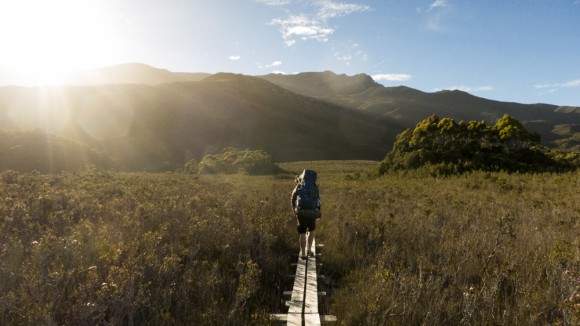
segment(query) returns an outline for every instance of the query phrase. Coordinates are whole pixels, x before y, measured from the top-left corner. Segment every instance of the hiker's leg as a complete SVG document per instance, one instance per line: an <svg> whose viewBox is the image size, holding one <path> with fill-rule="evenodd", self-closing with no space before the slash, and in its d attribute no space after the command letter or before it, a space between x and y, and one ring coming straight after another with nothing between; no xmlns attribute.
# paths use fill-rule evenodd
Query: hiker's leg
<svg viewBox="0 0 580 326"><path fill-rule="evenodd" d="M314 238L314 231L309 231L308 236L308 252L311 252L312 250L312 246Z"/></svg>
<svg viewBox="0 0 580 326"><path fill-rule="evenodd" d="M307 235L306 233L301 233L300 236L300 253L301 257L305 257L307 255L306 251Z"/></svg>

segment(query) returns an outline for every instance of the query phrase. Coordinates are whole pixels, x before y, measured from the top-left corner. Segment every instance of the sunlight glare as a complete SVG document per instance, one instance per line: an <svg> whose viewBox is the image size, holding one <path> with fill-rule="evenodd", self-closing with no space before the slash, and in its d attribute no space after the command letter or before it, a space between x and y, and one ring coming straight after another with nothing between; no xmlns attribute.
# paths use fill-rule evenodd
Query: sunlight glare
<svg viewBox="0 0 580 326"><path fill-rule="evenodd" d="M102 1L94 0L48 0L2 0L0 4L0 43L2 47L0 54L0 66L6 66L12 70L18 71L21 77L33 84L58 84L64 82L68 74L75 70L96 68L115 61L122 50L121 42L115 34L115 26Z"/></svg>

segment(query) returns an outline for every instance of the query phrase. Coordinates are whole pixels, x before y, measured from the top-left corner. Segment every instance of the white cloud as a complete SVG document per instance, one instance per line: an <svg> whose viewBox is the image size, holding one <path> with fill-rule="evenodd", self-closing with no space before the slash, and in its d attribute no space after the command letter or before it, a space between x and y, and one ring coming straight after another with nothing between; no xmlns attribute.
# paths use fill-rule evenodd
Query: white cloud
<svg viewBox="0 0 580 326"><path fill-rule="evenodd" d="M563 84L563 87L579 87L580 85L580 79L575 79L577 80L570 81Z"/></svg>
<svg viewBox="0 0 580 326"><path fill-rule="evenodd" d="M363 62L368 60L368 56L358 43L346 42L344 43L339 43L335 44L335 47L332 54L335 59L340 62L344 63L345 65L350 66L353 61Z"/></svg>
<svg viewBox="0 0 580 326"><path fill-rule="evenodd" d="M340 53L336 53L334 54L337 60L342 61L348 61L352 60L352 55L341 55Z"/></svg>
<svg viewBox="0 0 580 326"><path fill-rule="evenodd" d="M256 0L257 3L261 3L270 6L281 6L286 5L291 3L291 1L289 0Z"/></svg>
<svg viewBox="0 0 580 326"><path fill-rule="evenodd" d="M426 10L422 7L416 8L419 14L425 13L426 17L425 23L425 27L429 30L437 32L444 32L449 30L448 23L449 19L453 17L453 12L454 6L450 4L447 0L434 0Z"/></svg>
<svg viewBox="0 0 580 326"><path fill-rule="evenodd" d="M459 85L461 86L453 86L442 88L437 88L433 90L435 92L445 90L457 90L467 92L469 93L486 92L494 90L494 87L490 85L480 86L473 87L464 85Z"/></svg>
<svg viewBox="0 0 580 326"><path fill-rule="evenodd" d="M240 60L241 58L241 56L237 55L230 55L229 58L230 60L235 61Z"/></svg>
<svg viewBox="0 0 580 326"><path fill-rule="evenodd" d="M273 5L282 6L290 14L285 18L280 18L272 19L268 25L275 25L280 26L280 31L286 45L289 46L296 44L297 40L314 40L325 43L336 30L328 25L328 20L341 17L355 13L371 10L369 6L349 3L341 3L330 0L321 0L299 1L302 5L299 13L294 13L293 7L285 6L291 4L291 1L277 0L256 0L257 2L269 5Z"/></svg>
<svg viewBox="0 0 580 326"><path fill-rule="evenodd" d="M265 66L267 68L276 67L274 66L279 66L283 63L281 61L277 60L273 62L272 63Z"/></svg>
<svg viewBox="0 0 580 326"><path fill-rule="evenodd" d="M537 84L533 86L533 87L537 89L552 88L559 87L555 84Z"/></svg>
<svg viewBox="0 0 580 326"><path fill-rule="evenodd" d="M411 80L412 76L408 74L402 74L398 73L400 74L378 74L371 76L375 81L406 81Z"/></svg>
<svg viewBox="0 0 580 326"><path fill-rule="evenodd" d="M580 79L577 79L566 82L551 84L537 84L533 86L534 88L539 89L547 89L547 92L550 93L557 91L564 88L569 88L580 87Z"/></svg>
<svg viewBox="0 0 580 326"><path fill-rule="evenodd" d="M369 58L368 57L366 53L364 51L360 50L355 53L355 54L360 60L365 61Z"/></svg>
<svg viewBox="0 0 580 326"><path fill-rule="evenodd" d="M300 15L298 16L291 16L286 19L275 19L269 24L275 25L279 25L281 30L282 36L285 42L289 46L296 44L296 38L304 40L309 40L311 39L324 42L328 41L330 35L334 34L334 29L322 26L318 21L310 19L307 15Z"/></svg>
<svg viewBox="0 0 580 326"><path fill-rule="evenodd" d="M435 0L430 6L428 10L429 11L431 11L437 8L445 7L449 6L446 0Z"/></svg>
<svg viewBox="0 0 580 326"><path fill-rule="evenodd" d="M320 19L325 20L331 18L339 17L351 14L353 13L366 11L370 10L370 6L356 4L342 3L336 3L330 0L321 0L317 2L320 7L318 11L317 15Z"/></svg>

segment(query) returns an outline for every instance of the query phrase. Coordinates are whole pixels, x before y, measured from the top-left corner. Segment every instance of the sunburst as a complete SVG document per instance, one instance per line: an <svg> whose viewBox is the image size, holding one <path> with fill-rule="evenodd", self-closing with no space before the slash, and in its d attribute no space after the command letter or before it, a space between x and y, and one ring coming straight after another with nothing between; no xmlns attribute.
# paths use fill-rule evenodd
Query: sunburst
<svg viewBox="0 0 580 326"><path fill-rule="evenodd" d="M18 71L21 77L30 83L42 85L63 83L72 71L97 67L114 62L123 49L122 45L115 32L115 25L111 14L105 6L107 2L95 0L7 0L0 1L0 40L2 47L0 54L0 66L4 66L13 71Z"/></svg>

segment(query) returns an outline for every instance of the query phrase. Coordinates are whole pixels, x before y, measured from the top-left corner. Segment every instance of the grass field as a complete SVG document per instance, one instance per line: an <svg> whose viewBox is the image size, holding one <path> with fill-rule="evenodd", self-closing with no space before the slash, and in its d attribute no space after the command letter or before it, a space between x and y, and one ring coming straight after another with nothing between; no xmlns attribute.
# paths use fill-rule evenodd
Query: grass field
<svg viewBox="0 0 580 326"><path fill-rule="evenodd" d="M327 276L323 289L329 294L322 304L323 312L337 316L339 325L473 325L490 324L513 325L579 324L580 320L580 173L532 174L477 173L434 179L419 172L390 174L379 177L373 172L378 163L366 161L322 161L279 164L287 173L272 176L163 174L94 172L47 175L6 172L0 173L0 325L55 324L87 325L102 324L118 325L167 324L224 325L269 324L268 314L285 311L281 292L291 289L291 263L297 250L298 241L289 201L295 174L308 167L318 171L324 216L318 224L317 240L325 244L322 272Z"/></svg>

